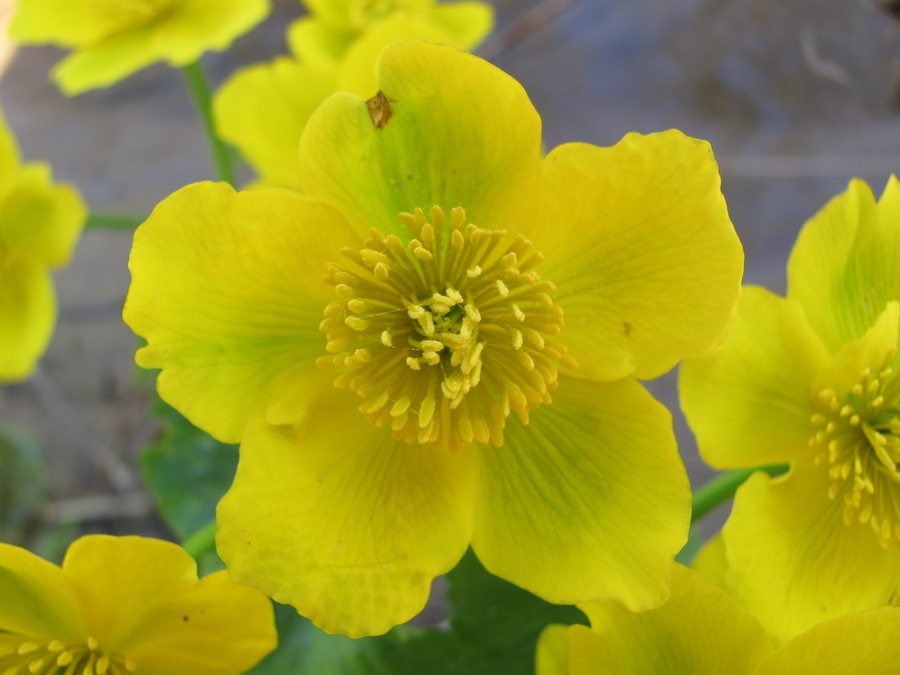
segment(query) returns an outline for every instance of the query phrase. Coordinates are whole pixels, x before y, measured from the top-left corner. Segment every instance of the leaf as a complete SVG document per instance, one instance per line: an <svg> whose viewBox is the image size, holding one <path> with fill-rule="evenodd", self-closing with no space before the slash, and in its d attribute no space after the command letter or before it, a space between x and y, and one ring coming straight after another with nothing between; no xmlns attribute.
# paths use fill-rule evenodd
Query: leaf
<svg viewBox="0 0 900 675"><path fill-rule="evenodd" d="M48 498L49 484L47 469L39 448L35 441L12 426L4 425L0 427L0 541L17 545L25 545L40 527L41 513Z"/></svg>

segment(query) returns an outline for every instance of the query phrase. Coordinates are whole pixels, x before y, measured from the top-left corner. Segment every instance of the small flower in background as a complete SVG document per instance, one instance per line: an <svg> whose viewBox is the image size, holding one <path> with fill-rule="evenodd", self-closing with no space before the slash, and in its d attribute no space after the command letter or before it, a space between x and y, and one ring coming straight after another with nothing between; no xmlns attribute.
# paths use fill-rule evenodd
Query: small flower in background
<svg viewBox="0 0 900 675"><path fill-rule="evenodd" d="M10 35L23 44L53 44L72 49L73 53L55 67L51 75L65 94L76 95L91 89L109 86L154 63L164 61L174 66L185 66L196 62L205 51L226 49L232 41L262 21L270 11L270 0L18 0L18 8L10 27Z"/></svg>
<svg viewBox="0 0 900 675"><path fill-rule="evenodd" d="M888 608L845 616L820 624L789 641L777 650L761 625L722 591L710 585L694 572L676 564L670 599L659 608L641 613L633 613L613 601L580 605L590 619L591 626L549 626L542 634L538 644L537 675L657 675L661 673L727 673L731 675L795 675L810 673L818 675L890 675L896 672L900 649L896 636L900 630L900 608Z"/></svg>
<svg viewBox="0 0 900 675"><path fill-rule="evenodd" d="M127 675L237 675L251 668L277 646L272 604L261 592L232 584L223 571L198 580L195 561L178 545L153 539L96 535L83 537L71 545L61 568L17 547L0 543L0 672L22 674Z"/></svg>
<svg viewBox="0 0 900 675"><path fill-rule="evenodd" d="M85 208L76 189L68 184L53 184L50 166L43 163L28 163L22 166L16 142L0 113L0 382L20 381L29 378L48 344L55 326L57 309L51 270L68 264L86 217Z"/></svg>
<svg viewBox="0 0 900 675"><path fill-rule="evenodd" d="M227 184L195 183L168 197L136 232L124 320L149 343L136 356L140 366L160 369L159 394L196 424L224 442L243 442L236 482L218 507L218 549L233 578L294 606L325 630L355 636L382 633L422 610L435 577L453 568L470 544L488 570L556 603L611 597L639 610L665 600L673 557L686 541L691 495L667 411L634 379L658 377L687 355L700 355L723 338L736 309L743 257L719 188L718 171L708 144L672 131L646 136L631 133L612 149L569 143L541 158L541 122L520 84L495 67L451 47L406 40L387 46L378 61L379 94L367 101L346 93L331 96L312 117L300 146L300 172L306 194L270 189L236 194Z"/></svg>
<svg viewBox="0 0 900 675"><path fill-rule="evenodd" d="M790 463L790 472L773 480L760 471L738 490L733 511L716 546L726 556L720 574L727 590L781 642L825 619L886 605L900 580L900 380L896 376L900 310L900 182L892 177L878 203L864 181L856 180L804 226L789 260L787 298L780 298L759 287L746 287L736 322L727 340L709 355L683 363L680 384L682 405L705 460L718 469Z"/></svg>
<svg viewBox="0 0 900 675"><path fill-rule="evenodd" d="M7 34L9 24L17 6L18 0L0 0L0 77L5 72L17 50L17 45Z"/></svg>
<svg viewBox="0 0 900 675"><path fill-rule="evenodd" d="M493 27L493 10L488 4L477 2L448 3L388 1L332 2L308 2L313 15L299 20L289 29L288 38L294 57L281 57L269 63L248 67L235 74L216 94L213 107L217 128L222 137L237 147L260 176L256 186L301 188L297 165L298 146L304 128L313 111L333 92L346 91L367 98L376 90L375 63L383 48L391 42L406 39L417 39L449 44L463 50L475 48Z"/></svg>

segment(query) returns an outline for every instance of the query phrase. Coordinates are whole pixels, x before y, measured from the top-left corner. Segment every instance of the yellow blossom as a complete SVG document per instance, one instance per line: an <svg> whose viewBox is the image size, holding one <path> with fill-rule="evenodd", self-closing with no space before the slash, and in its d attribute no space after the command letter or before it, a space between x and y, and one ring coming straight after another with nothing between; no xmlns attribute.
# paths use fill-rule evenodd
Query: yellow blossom
<svg viewBox="0 0 900 675"><path fill-rule="evenodd" d="M178 545L153 539L96 535L84 537L71 544L61 568L23 549L0 543L0 673L7 675L127 675L236 675L250 669L277 645L272 605L260 592L231 583L223 571L198 580L195 561Z"/></svg>
<svg viewBox="0 0 900 675"><path fill-rule="evenodd" d="M0 112L0 382L20 381L30 376L49 343L55 325L57 308L51 270L67 265L80 234L86 215L85 208L76 189L68 184L53 184L50 166L41 162L22 165L17 144Z"/></svg>
<svg viewBox="0 0 900 675"><path fill-rule="evenodd" d="M434 578L452 568L470 544L488 570L556 603L613 597L635 609L657 606L666 597L672 558L687 539L690 495L668 414L634 378L656 378L688 355L702 354L724 337L738 298L743 256L719 189L718 171L708 144L672 131L646 136L630 134L612 148L569 143L541 158L541 121L520 85L497 68L451 47L406 40L388 45L378 61L379 92L367 101L345 92L330 97L310 119L299 148L304 194L275 189L237 193L225 184L192 184L164 200L135 235L125 320L148 344L136 355L139 366L162 369L157 383L161 396L218 439L243 444L235 484L218 507L218 549L235 581L260 588L327 629L356 636L383 632L421 611Z"/></svg>
<svg viewBox="0 0 900 675"><path fill-rule="evenodd" d="M900 302L900 182L892 177L878 203L866 183L856 180L804 226L790 258L786 299L757 287L747 287L734 329L722 346L706 356L682 365L681 402L705 460L719 469L790 463L790 472L773 480L763 473L754 474L737 493L734 509L721 534L727 567L722 574L724 586L781 642L831 616L885 606L900 580L900 381L895 376Z"/></svg>
<svg viewBox="0 0 900 675"><path fill-rule="evenodd" d="M896 672L900 654L900 642L896 639L900 626L900 608L890 608L844 616L818 625L789 641L777 650L760 624L722 591L710 585L689 569L676 565L670 599L660 607L643 613L634 613L614 602L589 603L581 606L590 619L591 626L549 626L540 636L537 654L537 675L678 675L698 673L738 675L890 675Z"/></svg>
<svg viewBox="0 0 900 675"><path fill-rule="evenodd" d="M345 91L367 98L376 90L375 63L383 48L391 42L406 39L419 39L449 44L465 51L476 47L493 26L493 12L489 5L478 2L463 2L435 5L431 2L385 1L379 2L327 2L309 3L315 16L298 20L287 35L294 55L240 70L217 92L212 106L219 135L238 148L260 176L257 186L301 188L297 166L297 152L303 129L314 110L333 92ZM378 16L360 24L359 30L351 30L345 15L361 13ZM342 20L320 17L345 16Z"/></svg>
<svg viewBox="0 0 900 675"><path fill-rule="evenodd" d="M154 63L164 61L174 66L183 66L196 62L205 51L226 49L234 39L249 30L265 18L270 10L269 0L18 0L18 7L10 27L10 34L22 44L53 44L72 49L73 53L54 68L53 77L64 93L74 95L92 89L109 86Z"/></svg>

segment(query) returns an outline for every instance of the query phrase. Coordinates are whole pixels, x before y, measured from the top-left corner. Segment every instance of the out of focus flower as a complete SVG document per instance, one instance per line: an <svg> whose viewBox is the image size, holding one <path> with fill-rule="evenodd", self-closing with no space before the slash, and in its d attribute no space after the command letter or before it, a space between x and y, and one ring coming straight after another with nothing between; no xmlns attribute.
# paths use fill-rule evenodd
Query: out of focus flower
<svg viewBox="0 0 900 675"><path fill-rule="evenodd" d="M271 602L260 592L231 583L223 571L198 580L195 561L178 545L153 539L97 535L83 537L71 545L61 569L21 548L0 543L0 672L20 674L126 675L236 675L250 669L276 646L277 639Z"/></svg>
<svg viewBox="0 0 900 675"><path fill-rule="evenodd" d="M67 264L80 234L86 215L85 208L76 189L68 184L53 184L50 166L42 163L29 163L22 166L16 142L0 113L0 382L19 381L30 376L49 343L56 321L56 302L51 270Z"/></svg>
<svg viewBox="0 0 900 675"><path fill-rule="evenodd" d="M493 24L493 12L489 5L478 2L465 2L436 5L432 2L332 2L309 2L313 16L299 20L289 31L289 42L295 57L281 57L270 63L251 66L236 73L216 94L213 107L217 128L221 136L239 149L259 175L259 185L301 189L298 168L298 147L303 130L313 111L333 92L346 91L364 98L370 98L379 87L375 77L375 63L383 48L391 42L406 39L419 39L448 44L464 50L473 49L487 35ZM361 17L356 23L350 21L350 15Z"/></svg>
<svg viewBox="0 0 900 675"><path fill-rule="evenodd" d="M108 86L154 63L164 61L174 66L183 66L193 63L207 50L224 50L237 37L248 31L266 17L270 10L269 0L18 0L18 7L10 28L10 34L22 44L53 44L72 49L73 53L55 67L52 76L64 93L74 95L91 89Z"/></svg>
<svg viewBox="0 0 900 675"><path fill-rule="evenodd" d="M17 46L15 42L7 34L9 24L15 11L18 0L0 0L0 76L4 73L16 52Z"/></svg>
<svg viewBox="0 0 900 675"><path fill-rule="evenodd" d="M708 144L672 131L646 136L631 133L613 148L565 144L541 159L541 122L520 84L490 64L448 46L408 41L390 44L378 60L379 93L368 102L345 92L330 97L311 118L300 145L300 171L306 195L272 189L239 193L224 184L193 184L168 197L136 232L125 320L148 344L136 356L142 367L160 368L159 394L198 425L222 440L243 442L235 485L218 507L218 549L235 581L258 587L329 630L358 635L380 633L414 616L425 604L433 578L453 568L470 544L488 570L556 603L612 597L637 610L658 605L666 597L672 559L687 538L690 496L668 413L634 378L656 378L687 355L702 354L724 337L738 301L743 256L719 189L717 168Z"/></svg>
<svg viewBox="0 0 900 675"><path fill-rule="evenodd" d="M614 602L589 603L581 606L590 619L591 626L549 626L539 639L537 675L658 675L662 673L727 673L731 675L887 675L895 673L900 659L900 642L896 639L900 626L900 608L887 608L859 614L851 614L820 624L789 641L777 650L761 625L722 591L710 585L694 572L677 564L670 599L659 608L641 613L634 613Z"/></svg>
<svg viewBox="0 0 900 675"><path fill-rule="evenodd" d="M734 328L723 345L706 356L683 364L681 376L681 403L706 461L719 469L790 463L790 472L773 480L760 471L738 490L733 511L721 534L727 564L722 581L730 594L755 615L781 642L819 622L849 612L884 607L900 581L900 380L896 375L900 303L900 182L892 177L878 203L864 181L856 180L804 226L790 258L786 299L757 287L747 287Z"/></svg>

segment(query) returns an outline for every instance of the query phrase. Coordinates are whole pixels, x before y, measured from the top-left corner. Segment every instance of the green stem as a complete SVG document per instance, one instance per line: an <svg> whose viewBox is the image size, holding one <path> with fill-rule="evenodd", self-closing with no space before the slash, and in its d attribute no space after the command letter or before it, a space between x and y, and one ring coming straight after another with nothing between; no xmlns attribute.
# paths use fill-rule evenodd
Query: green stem
<svg viewBox="0 0 900 675"><path fill-rule="evenodd" d="M216 133L211 106L211 97L206 77L199 61L182 68L208 140L212 157L214 170L218 179L234 185L235 181L231 159L228 148Z"/></svg>
<svg viewBox="0 0 900 675"><path fill-rule="evenodd" d="M85 224L85 228L92 229L103 229L126 230L133 231L147 219L142 216L122 214L90 213Z"/></svg>
<svg viewBox="0 0 900 675"><path fill-rule="evenodd" d="M196 561L209 553L215 551L215 540L217 528L215 519L186 539L181 545Z"/></svg>
<svg viewBox="0 0 900 675"><path fill-rule="evenodd" d="M696 522L733 497L737 489L754 473L761 470L773 477L784 473L789 469L789 465L773 465L746 469L737 469L718 475L703 485L694 492L692 504L692 523Z"/></svg>

